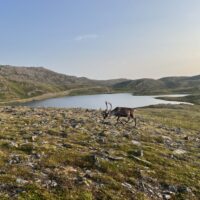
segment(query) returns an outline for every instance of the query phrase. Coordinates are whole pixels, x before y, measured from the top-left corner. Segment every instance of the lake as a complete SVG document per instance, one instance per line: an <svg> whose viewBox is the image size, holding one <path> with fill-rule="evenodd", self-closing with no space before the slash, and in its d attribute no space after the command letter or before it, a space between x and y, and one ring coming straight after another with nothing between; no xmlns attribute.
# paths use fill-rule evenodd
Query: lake
<svg viewBox="0 0 200 200"><path fill-rule="evenodd" d="M167 101L163 100L155 99L155 96L135 96L129 93L120 93L116 94L100 94L92 95L72 96L68 96L56 98L54 98L38 101L29 102L22 105L24 105L34 107L47 107L68 108L73 108L80 107L78 108L99 109L105 109L105 101L108 101L112 103L113 107L113 108L117 106L132 107L141 107L150 105L161 104L179 104L182 102L171 101ZM175 96L173 97L182 96L186 96L184 95L158 95L161 96Z"/></svg>

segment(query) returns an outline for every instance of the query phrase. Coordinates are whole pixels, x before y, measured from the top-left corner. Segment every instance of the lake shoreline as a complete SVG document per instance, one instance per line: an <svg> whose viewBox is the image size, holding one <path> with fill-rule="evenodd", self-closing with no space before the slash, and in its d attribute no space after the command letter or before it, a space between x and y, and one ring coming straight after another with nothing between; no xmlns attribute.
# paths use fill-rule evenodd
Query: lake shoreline
<svg viewBox="0 0 200 200"><path fill-rule="evenodd" d="M19 105L21 105L33 107L39 107L70 108L77 108L94 109L105 109L105 101L108 101L112 103L113 107L113 108L119 106L127 107L131 107L135 108L158 104L191 104L186 102L170 101L156 99L157 96L145 96L139 95L135 96L130 93L106 93L102 94L94 94L90 95L86 94L82 95L77 95L73 96L69 94L64 96L48 98L49 99L35 101L27 102ZM182 94L178 94L174 95L170 94L169 96L182 96Z"/></svg>
<svg viewBox="0 0 200 200"><path fill-rule="evenodd" d="M83 95L82 93L78 94L78 93L75 94L74 92L84 92L84 95L101 94L106 94L104 91L104 93L98 92L94 90L94 93L88 93L83 91L90 89L98 89L103 87L87 87L89 88L73 89L72 89L64 91L52 93L46 93L38 96L22 99L11 100L6 102L0 102L0 106L13 105L20 105L26 103L38 101L45 100L53 98L56 98L68 96L78 96ZM108 92L107 94L114 94L117 92Z"/></svg>
<svg viewBox="0 0 200 200"><path fill-rule="evenodd" d="M190 104L192 105L196 103L190 101L188 98L184 99L185 96L191 96L187 94L166 94L146 95L129 93L124 91L121 92L117 91L112 91L108 89L107 91L103 91L102 93L102 89L104 90L106 89L99 86L97 87L91 87L76 89L72 89L64 91L53 93L48 93L33 97L24 99L19 99L13 100L6 102L0 102L0 106L15 105L22 105L30 103L37 102L45 100L48 100L56 98L65 97L70 97L87 96L94 95L121 94L130 94L133 96L141 97L144 96L149 97L153 97L154 99L158 99L160 100L172 102L177 103ZM165 102L162 103L165 104Z"/></svg>
<svg viewBox="0 0 200 200"><path fill-rule="evenodd" d="M200 94L195 94L191 95L191 94L189 95L177 97L163 96L156 97L156 99L158 99L170 101L178 101L183 102L181 101L188 102L188 104L193 104L191 105L197 104L195 105L200 105Z"/></svg>

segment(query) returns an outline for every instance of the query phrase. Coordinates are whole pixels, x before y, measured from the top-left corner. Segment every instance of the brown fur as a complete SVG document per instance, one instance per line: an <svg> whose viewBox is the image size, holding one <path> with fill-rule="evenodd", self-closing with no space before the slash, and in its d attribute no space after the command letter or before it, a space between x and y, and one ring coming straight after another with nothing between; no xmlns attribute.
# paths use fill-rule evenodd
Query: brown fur
<svg viewBox="0 0 200 200"><path fill-rule="evenodd" d="M130 119L134 120L135 122L135 127L136 125L136 118L134 114L134 113L136 109L132 108L124 107L116 107L116 108L112 110L112 104L107 102L106 103L106 109L103 113L103 115L104 119L105 119L110 116L116 116L117 118L117 123L119 122L123 123L120 120L121 117L127 117L128 119L126 123L128 123ZM108 108L107 104L110 104L111 108L109 111Z"/></svg>

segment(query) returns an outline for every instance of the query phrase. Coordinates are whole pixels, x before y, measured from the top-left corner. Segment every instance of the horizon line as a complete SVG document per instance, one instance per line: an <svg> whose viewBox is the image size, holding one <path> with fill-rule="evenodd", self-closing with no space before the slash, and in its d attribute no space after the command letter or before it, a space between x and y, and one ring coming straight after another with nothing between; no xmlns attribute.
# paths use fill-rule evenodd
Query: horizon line
<svg viewBox="0 0 200 200"><path fill-rule="evenodd" d="M99 78L91 78L87 76L76 75L72 74L66 74L62 72L55 71L49 68L50 67L42 66L33 66L29 65L29 66L16 65L4 64L0 64L0 67L11 67L28 68L43 68L50 71L60 74L62 74L68 76L73 76L79 78L86 78L92 80L103 81L114 80L121 79L132 80L149 79L157 80L165 78L183 77L191 77L200 76L200 74L188 75L169 75L163 76L156 78L148 77L132 78L121 77L115 78L97 79Z"/></svg>

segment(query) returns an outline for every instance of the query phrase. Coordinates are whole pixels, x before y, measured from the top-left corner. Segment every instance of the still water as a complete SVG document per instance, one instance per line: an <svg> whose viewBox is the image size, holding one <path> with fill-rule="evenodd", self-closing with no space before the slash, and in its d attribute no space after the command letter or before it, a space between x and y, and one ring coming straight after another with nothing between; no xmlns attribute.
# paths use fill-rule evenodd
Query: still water
<svg viewBox="0 0 200 200"><path fill-rule="evenodd" d="M155 96L135 96L131 94L127 93L119 93L117 94L102 94L92 95L72 96L68 96L56 98L54 98L26 103L23 105L34 107L47 107L68 108L74 108L78 107L81 108L96 109L100 109L98 108L104 109L105 107L105 101L108 101L112 103L113 107L117 106L132 107L141 107L150 105L161 104L180 104L180 102L172 101L167 101L163 100L155 99ZM161 95L164 96L185 96L183 95Z"/></svg>

